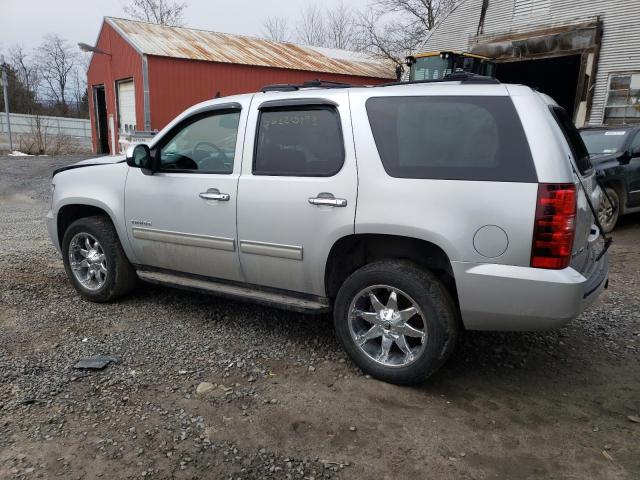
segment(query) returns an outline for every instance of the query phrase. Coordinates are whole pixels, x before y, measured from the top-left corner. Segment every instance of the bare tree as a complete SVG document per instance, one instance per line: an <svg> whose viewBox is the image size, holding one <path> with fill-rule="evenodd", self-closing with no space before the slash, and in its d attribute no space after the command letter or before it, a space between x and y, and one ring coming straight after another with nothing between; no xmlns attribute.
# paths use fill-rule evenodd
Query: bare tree
<svg viewBox="0 0 640 480"><path fill-rule="evenodd" d="M326 26L326 38L325 45L329 47L343 49L355 49L357 44L357 24L354 12L350 7L348 7L341 1L338 5L333 8L326 11L326 16L325 20Z"/></svg>
<svg viewBox="0 0 640 480"><path fill-rule="evenodd" d="M78 55L75 50L71 48L67 41L57 34L50 33L44 36L43 42L40 47L37 55L38 69L48 96L60 106L63 114L67 112L67 90L71 74L78 64Z"/></svg>
<svg viewBox="0 0 640 480"><path fill-rule="evenodd" d="M71 77L71 82L72 94L77 116L81 118L88 118L88 102L87 79L87 72L90 59L90 55L86 54L80 58L78 65L73 70Z"/></svg>
<svg viewBox="0 0 640 480"><path fill-rule="evenodd" d="M301 10L295 31L297 41L304 44L314 46L326 46L327 38L327 32L325 22L324 14L321 8L317 4L312 4Z"/></svg>
<svg viewBox="0 0 640 480"><path fill-rule="evenodd" d="M127 15L136 20L140 20L161 25L174 26L183 26L183 14L188 4L167 0L130 0L130 4L124 7L124 11Z"/></svg>
<svg viewBox="0 0 640 480"><path fill-rule="evenodd" d="M398 13L404 15L411 21L418 24L421 31L425 33L431 30L439 19L452 8L455 2L454 0L374 0L373 4L378 11L390 13Z"/></svg>
<svg viewBox="0 0 640 480"><path fill-rule="evenodd" d="M27 90L36 94L39 86L38 68L29 54L25 51L24 46L20 44L17 44L8 50L8 56L9 62L15 71L21 83Z"/></svg>
<svg viewBox="0 0 640 480"><path fill-rule="evenodd" d="M263 35L265 39L281 42L286 42L290 41L290 33L288 29L288 24L286 18L275 16L266 18L263 24Z"/></svg>
<svg viewBox="0 0 640 480"><path fill-rule="evenodd" d="M404 57L413 53L424 41L439 19L443 17L454 5L454 0L374 0L368 12L361 14L358 21L359 27L359 33L358 38L361 48L382 57L392 61L400 68L404 63Z"/></svg>

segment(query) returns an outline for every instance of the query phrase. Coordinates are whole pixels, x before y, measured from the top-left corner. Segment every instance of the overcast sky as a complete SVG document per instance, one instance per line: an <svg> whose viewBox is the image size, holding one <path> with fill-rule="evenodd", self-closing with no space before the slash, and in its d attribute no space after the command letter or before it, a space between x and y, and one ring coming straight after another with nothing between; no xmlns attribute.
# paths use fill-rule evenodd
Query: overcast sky
<svg viewBox="0 0 640 480"><path fill-rule="evenodd" d="M93 44L96 40L103 16L124 16L122 5L127 4L126 0L0 0L0 50L4 50L17 43L22 43L25 47L30 48L38 45L43 35L50 32L58 33L74 44L81 42ZM187 8L184 16L185 26L224 32L260 36L264 18L275 15L288 17L294 19L303 6L316 3L323 6L336 5L340 0L247 0L187 0ZM344 0L345 5L361 7L367 4L370 0Z"/></svg>

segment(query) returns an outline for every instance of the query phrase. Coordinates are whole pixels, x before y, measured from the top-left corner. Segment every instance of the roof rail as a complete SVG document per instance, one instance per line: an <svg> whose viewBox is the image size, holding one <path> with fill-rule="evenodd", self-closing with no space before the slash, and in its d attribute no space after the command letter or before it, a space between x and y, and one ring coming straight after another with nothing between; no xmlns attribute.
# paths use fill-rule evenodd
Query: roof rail
<svg viewBox="0 0 640 480"><path fill-rule="evenodd" d="M352 86L351 84L324 80L316 79L297 84L273 84L264 86L261 90L262 92L279 91L293 91L305 88L348 88Z"/></svg>
<svg viewBox="0 0 640 480"><path fill-rule="evenodd" d="M495 78L476 74L468 72L456 72L447 74L441 79L434 79L401 81L382 84L376 86L391 86L413 84L436 83L459 81L462 83L487 84L500 84L500 81Z"/></svg>

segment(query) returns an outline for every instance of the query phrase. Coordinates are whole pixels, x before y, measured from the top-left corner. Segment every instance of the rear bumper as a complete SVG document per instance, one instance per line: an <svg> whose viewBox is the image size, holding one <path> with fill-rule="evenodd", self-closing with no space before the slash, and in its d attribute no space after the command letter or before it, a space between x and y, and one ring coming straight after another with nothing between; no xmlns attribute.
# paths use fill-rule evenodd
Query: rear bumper
<svg viewBox="0 0 640 480"><path fill-rule="evenodd" d="M541 330L558 327L575 318L595 301L607 284L609 267L608 262L608 254L605 254L590 272L589 279L570 267L562 270L549 270L505 265L452 262L463 322L466 328L472 330L524 331Z"/></svg>

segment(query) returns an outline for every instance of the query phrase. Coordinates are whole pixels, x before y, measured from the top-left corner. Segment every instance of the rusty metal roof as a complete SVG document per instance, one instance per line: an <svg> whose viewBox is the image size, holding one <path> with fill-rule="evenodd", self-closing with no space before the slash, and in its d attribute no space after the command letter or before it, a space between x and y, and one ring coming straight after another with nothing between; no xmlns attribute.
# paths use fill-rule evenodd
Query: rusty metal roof
<svg viewBox="0 0 640 480"><path fill-rule="evenodd" d="M109 17L104 19L137 50L143 54L167 57L288 69L390 79L395 79L395 71L393 65L373 58L365 54L343 50L305 46L289 43L278 42L250 37L188 28L162 26L149 23Z"/></svg>

